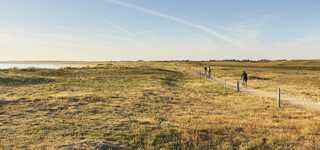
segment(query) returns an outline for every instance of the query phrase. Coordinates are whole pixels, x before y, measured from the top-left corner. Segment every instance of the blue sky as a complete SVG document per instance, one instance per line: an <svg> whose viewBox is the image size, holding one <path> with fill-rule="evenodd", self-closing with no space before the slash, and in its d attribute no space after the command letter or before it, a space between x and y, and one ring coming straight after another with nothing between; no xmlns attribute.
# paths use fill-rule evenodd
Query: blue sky
<svg viewBox="0 0 320 150"><path fill-rule="evenodd" d="M183 59L199 60L204 59L309 59L320 59L320 0L273 0L263 1L241 0L227 0L223 1L213 0L89 0L68 1L64 0L1 0L0 5L0 49L1 53L0 60L135 60L139 59L154 60Z"/></svg>

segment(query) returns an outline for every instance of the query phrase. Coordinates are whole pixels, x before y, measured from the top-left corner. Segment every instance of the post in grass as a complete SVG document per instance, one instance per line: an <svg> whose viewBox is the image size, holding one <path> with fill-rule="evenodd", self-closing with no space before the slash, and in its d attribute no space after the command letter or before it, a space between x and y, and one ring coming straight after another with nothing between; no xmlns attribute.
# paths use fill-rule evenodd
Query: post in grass
<svg viewBox="0 0 320 150"><path fill-rule="evenodd" d="M237 81L237 85L236 86L237 92L240 92L240 84L238 79Z"/></svg>
<svg viewBox="0 0 320 150"><path fill-rule="evenodd" d="M278 97L277 102L278 108L281 108L281 90L282 89L278 88Z"/></svg>

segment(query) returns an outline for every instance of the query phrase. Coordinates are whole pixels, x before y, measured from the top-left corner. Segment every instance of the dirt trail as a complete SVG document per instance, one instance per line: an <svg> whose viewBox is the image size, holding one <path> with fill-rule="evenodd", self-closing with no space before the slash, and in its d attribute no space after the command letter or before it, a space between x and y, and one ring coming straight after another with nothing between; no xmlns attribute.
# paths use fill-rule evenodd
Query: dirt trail
<svg viewBox="0 0 320 150"><path fill-rule="evenodd" d="M281 97L281 101L289 104L304 108L306 109L320 112L320 103L315 102L311 99L304 98L292 96L284 94L282 94ZM269 92L261 90L259 90L251 88L246 88L241 86L240 91L242 92L251 94L257 96L272 98L272 99L277 100L278 98L278 94L274 92ZM227 87L230 88L236 89L236 83L234 83L226 82ZM225 84L225 80L216 78L213 81L223 84Z"/></svg>

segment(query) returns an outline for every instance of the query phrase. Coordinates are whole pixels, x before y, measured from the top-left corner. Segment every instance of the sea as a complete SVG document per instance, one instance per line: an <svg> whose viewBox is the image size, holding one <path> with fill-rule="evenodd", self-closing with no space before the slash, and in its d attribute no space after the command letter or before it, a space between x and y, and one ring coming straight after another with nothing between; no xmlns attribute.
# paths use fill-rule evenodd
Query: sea
<svg viewBox="0 0 320 150"><path fill-rule="evenodd" d="M16 68L21 69L32 68L49 69L58 69L66 67L71 66L70 64L51 63L0 63L0 69L9 69Z"/></svg>

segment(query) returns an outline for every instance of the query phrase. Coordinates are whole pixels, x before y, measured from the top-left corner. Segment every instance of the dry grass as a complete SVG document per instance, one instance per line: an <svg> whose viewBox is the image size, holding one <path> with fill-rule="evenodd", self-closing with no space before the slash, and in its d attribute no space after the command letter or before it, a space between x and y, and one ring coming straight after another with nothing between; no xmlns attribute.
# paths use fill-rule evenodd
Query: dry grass
<svg viewBox="0 0 320 150"><path fill-rule="evenodd" d="M198 62L117 62L100 65L96 67L63 69L57 70L36 69L14 70L2 70L0 76L6 82L0 82L0 149L92 149L96 148L129 149L257 149L261 148L268 149L319 149L320 131L320 118L318 114L289 106L279 109L275 108L274 102L270 99L235 93L231 90L225 93L223 87L219 84L201 79L194 75L202 65ZM218 72L221 77L227 72L223 68ZM16 84L7 84L10 80Z"/></svg>
<svg viewBox="0 0 320 150"><path fill-rule="evenodd" d="M313 100L319 102L320 100L320 61L282 61L260 62L212 62L207 64L215 65L215 71L218 77L226 79L232 81L239 80L241 74L244 69L249 73L249 86L254 88L268 91L272 91L276 92L277 88L281 88L285 93L290 95L302 97Z"/></svg>

